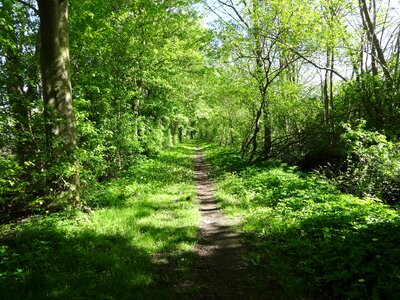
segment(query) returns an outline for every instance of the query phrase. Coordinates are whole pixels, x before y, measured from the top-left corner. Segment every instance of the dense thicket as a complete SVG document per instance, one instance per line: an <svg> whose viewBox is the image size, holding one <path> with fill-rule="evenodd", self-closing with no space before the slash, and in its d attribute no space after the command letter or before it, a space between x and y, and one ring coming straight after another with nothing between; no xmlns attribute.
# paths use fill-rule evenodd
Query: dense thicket
<svg viewBox="0 0 400 300"><path fill-rule="evenodd" d="M55 0L41 5L42 1L10 1L1 1L1 78L1 120L0 205L3 210L13 209L24 210L28 206L39 209L48 205L57 207L70 203L80 205L76 195L70 200L77 188L84 188L94 182L111 177L142 156L154 155L163 147L176 143L192 131L195 118L194 107L199 82L207 72L204 58L209 43L209 34L199 23L199 18L191 7L192 1L69 1L68 11L64 1ZM73 111L69 103L71 99L69 83L62 83L63 78L72 80ZM44 64L57 56L61 59L47 68ZM57 11L59 5L64 5L65 12ZM65 67L58 63L67 57ZM63 48L55 49L58 40ZM63 102L62 95L68 95L68 99Z"/></svg>
<svg viewBox="0 0 400 300"><path fill-rule="evenodd" d="M252 162L276 158L301 165L306 169L324 167L324 173L335 178L346 190L362 195L377 195L389 202L397 202L399 195L399 136L398 123L400 110L399 87L399 35L397 6L390 1L381 0L359 1L325 0L317 1L214 1L207 6L217 17L215 42L217 46L219 71L218 83L209 88L213 91L207 101L207 108L221 112L202 120L201 135L235 147Z"/></svg>

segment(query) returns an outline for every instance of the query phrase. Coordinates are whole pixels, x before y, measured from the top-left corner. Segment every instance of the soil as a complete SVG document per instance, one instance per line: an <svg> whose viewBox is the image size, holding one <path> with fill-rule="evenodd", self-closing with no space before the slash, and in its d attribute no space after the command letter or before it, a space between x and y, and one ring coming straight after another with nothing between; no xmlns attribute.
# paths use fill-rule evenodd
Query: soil
<svg viewBox="0 0 400 300"><path fill-rule="evenodd" d="M206 166L201 151L197 149L195 160L195 176L197 196L199 203L201 214L201 222L199 236L199 243L196 248L198 259L196 266L195 282L201 287L200 293L194 299L259 299L259 297L254 297L251 290L243 285L241 281L244 277L246 272L246 267L241 258L246 252L244 247L240 241L240 235L233 231L227 220L219 208L214 198L214 188L212 183L208 176Z"/></svg>
<svg viewBox="0 0 400 300"><path fill-rule="evenodd" d="M178 294L180 299L196 299L207 300L212 299L225 300L265 300L280 300L285 298L280 287L273 282L267 272L255 271L245 263L245 257L251 253L241 242L240 232L234 231L218 206L214 197L214 186L208 175L202 152L198 148L195 159L195 178L197 197L201 214L201 222L199 231L198 240L193 259L195 262L192 271L191 279L177 284L174 289ZM177 267L172 264L166 264L165 274Z"/></svg>

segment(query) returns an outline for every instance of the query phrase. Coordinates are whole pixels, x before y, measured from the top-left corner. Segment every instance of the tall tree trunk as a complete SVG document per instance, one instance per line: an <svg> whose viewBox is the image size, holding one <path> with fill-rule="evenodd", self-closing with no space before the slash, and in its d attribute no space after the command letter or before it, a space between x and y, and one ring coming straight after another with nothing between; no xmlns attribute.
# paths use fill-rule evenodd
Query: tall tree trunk
<svg viewBox="0 0 400 300"><path fill-rule="evenodd" d="M396 82L398 86L400 84L400 80L398 80L399 76L400 57L400 30L398 30L397 36L395 50L394 48L395 56L394 73L396 77Z"/></svg>
<svg viewBox="0 0 400 300"><path fill-rule="evenodd" d="M378 59L378 62L381 66L385 75L386 79L391 82L393 82L392 76L385 58L383 52L380 42L376 35L375 28L375 27L371 18L367 5L366 0L359 0L360 2L360 6L361 12L363 16L364 27L367 29L367 33L376 51Z"/></svg>
<svg viewBox="0 0 400 300"><path fill-rule="evenodd" d="M47 128L47 133L49 140L51 162L51 166L57 166L62 162L67 161L72 164L76 164L71 155L76 146L77 142L76 128L72 102L72 92L70 76L70 70L68 26L68 0L38 0L40 23L41 49L41 67L43 90L43 95ZM78 191L79 187L79 178L78 174L68 177L64 177L63 174L56 174L62 178L55 181L56 187L67 194L69 199L75 206L80 206L79 195Z"/></svg>
<svg viewBox="0 0 400 300"><path fill-rule="evenodd" d="M332 117L332 115L334 111L334 100L333 81L333 73L334 72L330 71L329 80L329 96L330 104L329 102L330 110L330 123L332 132L331 137L330 143L333 144L334 142L333 134L335 131L335 125L334 114ZM335 67L335 53L334 48L331 48L330 64L330 68L332 71Z"/></svg>
<svg viewBox="0 0 400 300"><path fill-rule="evenodd" d="M324 124L327 128L329 125L329 116L330 112L329 105L330 102L329 97L329 72L330 56L330 52L329 45L326 50L326 67L323 86L323 92L324 112Z"/></svg>
<svg viewBox="0 0 400 300"><path fill-rule="evenodd" d="M392 81L392 78L390 73L380 45L380 42L375 34L376 22L376 4L373 0L370 8L368 8L365 0L360 0L360 8L362 23L370 45L371 61L371 69L374 77L372 82L373 86L373 95L367 99L364 100L367 113L373 126L377 129L382 129L384 121L383 116L383 105L382 100L377 83L379 73L378 66L381 66L385 75L386 79ZM368 12L371 8L372 13Z"/></svg>
<svg viewBox="0 0 400 300"><path fill-rule="evenodd" d="M257 137L260 130L260 119L262 115L263 108L265 104L265 101L262 101L260 107L257 111L255 115L254 126L253 133L252 131L251 135L246 144L243 148L243 154L248 151L249 147L251 146L252 148L250 152L249 162L250 164L253 160L255 153L257 150L258 143L257 142Z"/></svg>
<svg viewBox="0 0 400 300"><path fill-rule="evenodd" d="M245 147L244 148L246 151L250 146L252 147L249 158L249 162L250 164L253 160L255 155L258 147L257 137L259 132L260 132L260 123L261 119L267 99L266 98L266 94L261 95L262 98L260 106L256 113L254 123L254 129L252 134Z"/></svg>
<svg viewBox="0 0 400 300"><path fill-rule="evenodd" d="M383 129L383 118L382 103L382 99L379 86L376 81L379 75L378 68L379 61L376 59L377 55L376 45L371 38L371 49L372 57L371 64L372 74L374 75L373 84L374 92L373 90L374 96L374 100L375 100L372 104L375 110L372 116L374 125L377 129ZM375 1L372 1L372 22L373 28L376 28L376 5Z"/></svg>

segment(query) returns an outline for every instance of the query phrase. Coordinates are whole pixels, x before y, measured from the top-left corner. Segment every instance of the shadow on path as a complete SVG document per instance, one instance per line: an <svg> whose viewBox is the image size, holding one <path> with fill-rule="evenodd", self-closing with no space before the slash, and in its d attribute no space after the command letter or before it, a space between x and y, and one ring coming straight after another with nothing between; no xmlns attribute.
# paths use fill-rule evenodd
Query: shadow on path
<svg viewBox="0 0 400 300"><path fill-rule="evenodd" d="M245 250L239 239L239 234L233 232L226 219L219 209L213 196L214 190L212 183L208 177L206 168L202 156L201 151L197 149L195 161L195 172L196 190L201 212L201 221L199 237L199 243L196 249L199 258L196 267L195 281L201 288L201 292L194 298L199 299L259 299L251 295L250 287L246 288L241 283L246 271L246 267L241 260L240 257L245 254Z"/></svg>

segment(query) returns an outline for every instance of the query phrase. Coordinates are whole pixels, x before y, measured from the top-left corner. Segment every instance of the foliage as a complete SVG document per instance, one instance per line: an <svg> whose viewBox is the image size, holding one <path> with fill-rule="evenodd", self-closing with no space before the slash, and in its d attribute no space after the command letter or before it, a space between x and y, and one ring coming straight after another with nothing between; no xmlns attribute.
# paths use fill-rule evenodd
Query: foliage
<svg viewBox="0 0 400 300"><path fill-rule="evenodd" d="M209 73L207 81L203 87L205 91L196 106L196 111L198 135L201 139L217 142L221 144L239 147L248 129L249 125L248 117L252 110L256 91L250 85L249 79L246 75L231 68L225 68L223 67L219 70L213 70Z"/></svg>
<svg viewBox="0 0 400 300"><path fill-rule="evenodd" d="M398 144L387 140L386 136L379 133L365 130L365 122L361 122L356 128L352 128L349 123L344 125L345 131L342 137L347 144L346 151L348 156L346 172L339 178L347 188L347 190L357 195L378 196L391 203L398 203L400 194L400 163L400 149Z"/></svg>
<svg viewBox="0 0 400 300"><path fill-rule="evenodd" d="M85 192L83 199L87 208L92 207L89 213L72 211L53 214L46 213L32 217L18 224L0 225L0 284L2 298L10 299L41 298L124 298L128 297L154 299L172 299L176 297L175 292L171 287L191 276L187 271L192 259L191 252L196 239L199 214L194 199L193 172L193 146L182 146L165 151L156 158L139 162L130 166L122 178L108 181L100 185L93 186Z"/></svg>
<svg viewBox="0 0 400 300"><path fill-rule="evenodd" d="M64 187L69 186L68 179L79 176L82 189L116 176L134 161L153 156L160 152L162 148L174 145L189 136L193 130L194 105L198 87L205 76L205 55L209 38L209 32L200 26L198 16L191 8L193 1L70 1L69 9L69 38L74 108L77 130L77 148L75 152L64 156L57 151L55 156L48 144L52 139L48 114L43 103L39 74L38 31L39 18L35 1L5 1L1 3L0 23L2 27L0 54L0 125L1 131L0 140L2 163L14 168L12 177L8 178L8 171L2 174L1 204L6 214L28 212L31 205L42 210L48 209L51 204L61 208Z"/></svg>
<svg viewBox="0 0 400 300"><path fill-rule="evenodd" d="M290 163L297 163L308 169L328 164L338 167L343 154L341 141L342 122L355 125L360 118L367 120L367 129L376 130L387 136L388 140L395 140L398 136L398 113L399 59L398 44L392 36L385 35L386 30L397 32L393 6L386 0L372 0L368 9L380 42L386 44L380 57L375 53L379 47L379 41L372 42L371 36L367 34L364 15L359 17L362 8L358 2L341 1L271 1L263 3L258 1L232 2L217 1L208 7L220 18L213 23L216 34L214 42L217 55L212 62L220 69L221 84L213 87L206 103L216 114L209 113L205 123L198 129L206 131L201 137L213 142L230 145L242 150L252 161L254 156L261 161L272 157L282 159ZM225 99L229 99L233 114L227 108ZM228 133L234 133L236 140L233 144ZM231 84L241 92L235 94ZM357 28L353 22L360 23Z"/></svg>
<svg viewBox="0 0 400 300"><path fill-rule="evenodd" d="M152 277L153 254L182 247L174 257L186 262L186 252L194 242L195 233L191 165L184 149L164 153L163 149L195 137L234 148L230 150L208 147L208 160L214 164L213 174L220 182L219 196L225 209L239 218L255 253L250 256L250 263L260 269L266 267L287 290L290 299L299 290L302 297L368 298L391 297L399 292L397 263L398 213L382 203L397 204L400 196L399 113L400 62L398 17L390 0L351 1L337 0L206 1L190 0L117 0L69 1L69 35L64 31L63 39L69 38L73 107L67 105L70 118L53 118L43 100L44 91L40 73L38 0L19 1L5 0L0 2L0 221L16 223L2 226L0 283L11 296L45 297L119 298L127 291L138 297L159 297L149 289L161 279ZM340 193L338 189L315 175L304 173L282 162L299 164L307 170L327 165L332 167L333 181L355 196ZM69 139L55 128L74 128L72 115L76 118L77 147L68 154L59 147ZM60 212L71 207L66 190L81 194L84 207L94 213ZM219 17L208 25L203 24L212 14ZM360 118L366 120L365 127L358 126Z"/></svg>
<svg viewBox="0 0 400 300"><path fill-rule="evenodd" d="M174 140L178 133L175 127L187 125L172 122L181 112L186 115L192 112L185 109L184 104L188 99L179 95L186 82L180 79L191 72L195 74L202 62L202 56L198 51L202 46L200 39L201 29L195 29L196 21L195 15L180 13L188 9L190 1L139 1L132 3L125 1L102 1L102 3L73 1L71 5L71 45L74 73L75 93L78 115L78 126L81 147L87 151L97 151L99 156L105 159L104 170L99 170L100 174L93 173L92 176L102 176L122 170L129 161L137 156L157 154L163 146L164 136L172 132ZM194 46L190 39L196 38L199 43Z"/></svg>
<svg viewBox="0 0 400 300"><path fill-rule="evenodd" d="M22 172L21 168L18 164L18 162L12 159L8 159L2 158L0 161L0 175L1 173L0 182L0 204L1 206L5 204L5 198L11 198L15 202L15 198L19 198L22 191L23 186L20 181L20 176Z"/></svg>
<svg viewBox="0 0 400 300"><path fill-rule="evenodd" d="M254 266L254 276L259 279L266 271L280 284L288 298L309 298L322 299L339 298L358 299L363 298L376 299L381 298L396 299L400 294L399 268L397 263L400 217L397 211L383 204L376 198L361 198L341 193L335 186L313 174L302 173L296 168L277 162L259 166L240 167L240 159L236 156L236 165L229 169L224 168L225 162L229 165L234 151L209 146L204 148L209 163L216 166L213 175L218 184L217 197L221 205L244 232L245 242L252 246L253 251L248 256L249 264Z"/></svg>

